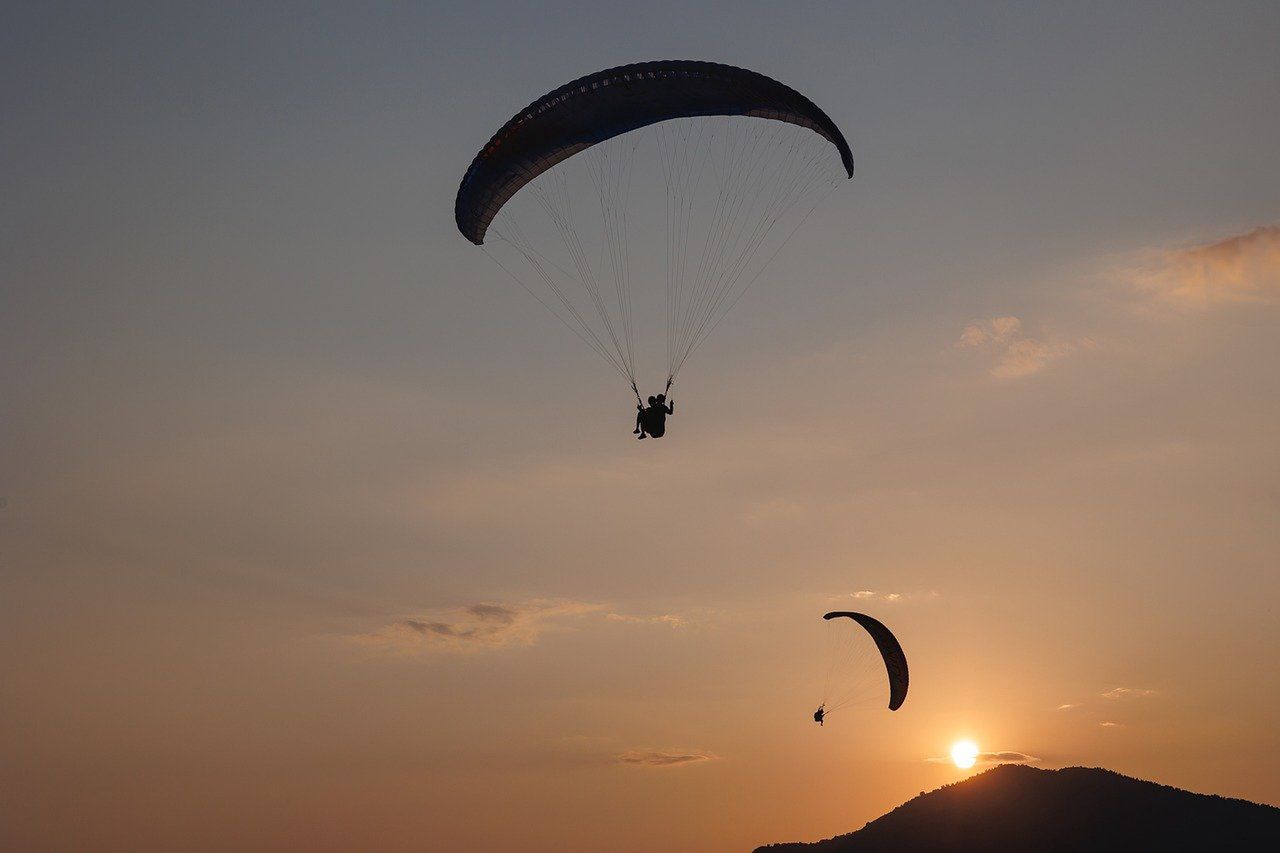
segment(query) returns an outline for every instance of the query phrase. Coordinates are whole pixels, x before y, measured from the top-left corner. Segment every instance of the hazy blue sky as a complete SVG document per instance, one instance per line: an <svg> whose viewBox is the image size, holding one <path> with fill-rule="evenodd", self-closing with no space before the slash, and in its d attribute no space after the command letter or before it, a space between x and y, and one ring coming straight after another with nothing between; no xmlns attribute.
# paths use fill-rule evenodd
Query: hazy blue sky
<svg viewBox="0 0 1280 853"><path fill-rule="evenodd" d="M961 735L1053 765L1095 764L1181 786L1280 804L1275 607L1280 539L1280 313L1280 9L1274 4L471 3L463 4L7 4L0 16L0 659L3 663L0 837L7 849L494 849L731 850L848 830L960 772L932 761ZM662 443L630 440L627 388L455 231L453 193L474 152L516 109L565 80L612 65L657 58L703 58L757 69L809 94L848 134L859 169L786 249L786 279L745 299L680 380L680 413ZM894 626L913 661L913 691L904 710L811 726L822 667L819 613L851 600ZM463 639L437 643L407 625L448 624Z"/></svg>

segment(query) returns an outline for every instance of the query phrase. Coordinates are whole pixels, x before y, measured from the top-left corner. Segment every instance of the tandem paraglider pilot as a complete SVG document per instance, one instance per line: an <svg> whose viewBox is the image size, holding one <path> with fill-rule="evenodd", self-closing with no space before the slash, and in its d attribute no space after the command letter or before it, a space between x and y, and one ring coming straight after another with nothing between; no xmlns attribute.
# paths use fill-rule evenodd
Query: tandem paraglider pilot
<svg viewBox="0 0 1280 853"><path fill-rule="evenodd" d="M637 403L636 425L634 431L638 438L642 440L647 437L660 438L665 434L665 417L674 413L674 400L669 405L664 394L659 394L654 396L649 396L647 408Z"/></svg>
<svg viewBox="0 0 1280 853"><path fill-rule="evenodd" d="M825 715L824 706L819 706L817 710L814 712L813 717L814 721L822 727Z"/></svg>

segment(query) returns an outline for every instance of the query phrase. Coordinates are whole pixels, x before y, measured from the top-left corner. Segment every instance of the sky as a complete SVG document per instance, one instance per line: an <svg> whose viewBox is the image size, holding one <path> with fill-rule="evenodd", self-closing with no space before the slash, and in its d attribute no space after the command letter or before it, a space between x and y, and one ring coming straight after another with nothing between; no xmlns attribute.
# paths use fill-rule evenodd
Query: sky
<svg viewBox="0 0 1280 853"><path fill-rule="evenodd" d="M1099 766L1181 787L1280 805L1278 561L1280 557L1280 85L1280 12L1274 4L548 3L6 4L0 32L0 544L0 841L6 850L736 850L851 831L916 794L980 771L1003 752L1042 767ZM476 151L517 108L562 82L608 66L657 58L700 58L749 67L803 90L846 131L859 167L786 247L781 274L745 298L681 376L666 438L634 442L626 386L455 231L456 184ZM858 608L891 625L911 660L912 690L901 711L862 710L812 725L826 663L821 613ZM963 737L989 754L968 772L940 759Z"/></svg>

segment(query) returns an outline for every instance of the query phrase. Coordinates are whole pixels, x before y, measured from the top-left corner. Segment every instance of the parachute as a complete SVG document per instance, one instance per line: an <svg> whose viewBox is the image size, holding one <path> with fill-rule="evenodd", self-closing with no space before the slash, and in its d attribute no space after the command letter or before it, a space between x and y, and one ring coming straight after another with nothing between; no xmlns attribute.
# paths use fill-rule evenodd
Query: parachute
<svg viewBox="0 0 1280 853"><path fill-rule="evenodd" d="M901 645L886 626L874 618L861 613L837 611L826 613L823 617L830 625L831 631L828 670L821 704L828 716L834 711L875 701L875 696L883 697L883 674L887 674L889 691L888 710L898 710L905 701L909 680L907 661ZM840 619L846 617L866 631L855 628L848 630Z"/></svg>
<svg viewBox="0 0 1280 853"><path fill-rule="evenodd" d="M661 322L657 312L633 297L633 279L665 282L666 377L668 389L687 359L740 298L829 190L853 172L852 154L842 132L819 107L799 92L754 71L708 62L673 60L619 66L576 79L533 101L499 129L475 157L460 183L455 204L456 225L466 239L490 253L503 269L635 387L637 357L643 354L636 325Z"/></svg>

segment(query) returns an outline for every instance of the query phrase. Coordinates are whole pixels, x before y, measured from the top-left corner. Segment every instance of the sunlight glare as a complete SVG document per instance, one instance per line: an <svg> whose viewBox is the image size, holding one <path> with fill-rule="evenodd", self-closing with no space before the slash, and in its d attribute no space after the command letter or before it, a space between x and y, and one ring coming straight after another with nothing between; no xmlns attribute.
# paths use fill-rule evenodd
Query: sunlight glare
<svg viewBox="0 0 1280 853"><path fill-rule="evenodd" d="M975 764L980 748L971 740L961 740L953 744L950 754L955 766L961 769L969 769Z"/></svg>

